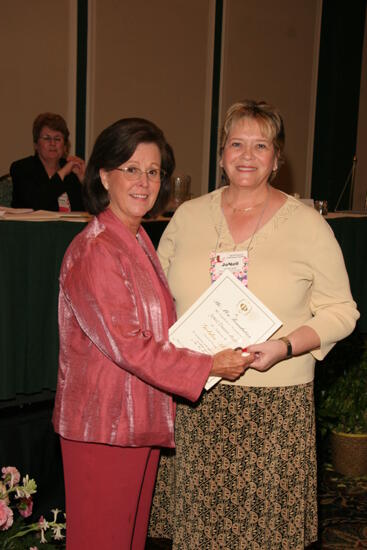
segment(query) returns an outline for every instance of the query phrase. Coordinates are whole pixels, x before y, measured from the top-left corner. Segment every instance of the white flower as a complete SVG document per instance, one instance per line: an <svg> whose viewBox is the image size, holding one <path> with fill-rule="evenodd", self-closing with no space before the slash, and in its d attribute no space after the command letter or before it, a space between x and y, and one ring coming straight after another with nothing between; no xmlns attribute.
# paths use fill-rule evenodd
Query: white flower
<svg viewBox="0 0 367 550"><path fill-rule="evenodd" d="M56 540L62 540L64 537L65 539L64 535L62 535L61 531L62 529L62 525L58 525L58 523L56 526L52 527L53 534L53 538Z"/></svg>
<svg viewBox="0 0 367 550"><path fill-rule="evenodd" d="M45 531L49 528L49 524L46 519L42 516L41 516L39 521L39 525L41 530L45 530Z"/></svg>
<svg viewBox="0 0 367 550"><path fill-rule="evenodd" d="M36 493L37 487L36 483L34 479L29 479L28 473L23 479L23 486L24 496L25 498L29 498L32 494Z"/></svg>
<svg viewBox="0 0 367 550"><path fill-rule="evenodd" d="M52 512L54 516L53 520L56 524L57 520L57 517L59 512L61 512L61 510L60 510L56 508L57 509L52 509L51 512Z"/></svg>
<svg viewBox="0 0 367 550"><path fill-rule="evenodd" d="M15 486L16 492L15 498L29 498L32 494L36 493L37 486L35 480L33 479L29 479L28 473L23 479L23 485L21 486Z"/></svg>

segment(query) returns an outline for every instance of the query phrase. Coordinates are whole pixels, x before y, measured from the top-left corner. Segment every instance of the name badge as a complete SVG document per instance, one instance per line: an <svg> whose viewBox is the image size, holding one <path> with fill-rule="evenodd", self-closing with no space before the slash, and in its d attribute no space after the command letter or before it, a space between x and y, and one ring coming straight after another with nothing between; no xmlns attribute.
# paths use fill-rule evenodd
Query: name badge
<svg viewBox="0 0 367 550"><path fill-rule="evenodd" d="M248 258L248 255L247 251L234 251L230 252L210 252L210 275L212 283L217 280L224 271L228 270L240 281L247 287Z"/></svg>

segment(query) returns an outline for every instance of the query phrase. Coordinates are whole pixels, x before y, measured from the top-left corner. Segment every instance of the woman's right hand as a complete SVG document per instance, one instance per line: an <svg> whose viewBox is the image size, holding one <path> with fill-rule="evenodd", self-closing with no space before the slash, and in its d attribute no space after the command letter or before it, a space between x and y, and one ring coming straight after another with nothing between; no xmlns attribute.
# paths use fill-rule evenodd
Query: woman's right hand
<svg viewBox="0 0 367 550"><path fill-rule="evenodd" d="M230 381L234 381L242 375L254 359L254 354L243 356L241 350L236 351L231 349L226 349L219 352L213 356L214 361L212 369L209 374L211 376L217 376Z"/></svg>

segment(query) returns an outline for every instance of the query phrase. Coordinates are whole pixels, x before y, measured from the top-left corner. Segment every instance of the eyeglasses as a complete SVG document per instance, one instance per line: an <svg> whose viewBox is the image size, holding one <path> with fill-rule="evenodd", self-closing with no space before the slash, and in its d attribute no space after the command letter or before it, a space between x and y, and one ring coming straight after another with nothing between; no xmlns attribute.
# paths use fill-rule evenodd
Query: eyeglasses
<svg viewBox="0 0 367 550"><path fill-rule="evenodd" d="M148 170L141 170L140 168L133 166L127 166L129 167L117 168L115 169L124 173L127 180L132 181L137 181L141 178L144 173L147 174L148 179L154 182L160 182L162 178L167 174L163 169L152 168Z"/></svg>
<svg viewBox="0 0 367 550"><path fill-rule="evenodd" d="M54 142L55 143L60 143L62 142L64 138L60 136L56 136L54 137L47 135L43 136L39 136L41 137L39 138L48 143Z"/></svg>

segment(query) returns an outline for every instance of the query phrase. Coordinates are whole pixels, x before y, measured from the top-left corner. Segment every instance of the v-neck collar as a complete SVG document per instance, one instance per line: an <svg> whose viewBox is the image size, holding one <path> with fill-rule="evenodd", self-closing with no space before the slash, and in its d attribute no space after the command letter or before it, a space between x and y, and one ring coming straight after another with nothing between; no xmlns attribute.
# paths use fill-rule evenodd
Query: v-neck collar
<svg viewBox="0 0 367 550"><path fill-rule="evenodd" d="M251 240L251 248L255 248L255 246L268 239L277 229L281 225L298 209L300 205L298 201L291 196L284 193L287 199L284 203L275 213L252 237L250 236L241 242L235 244L222 210L221 201L222 203L222 194L228 186L224 186L211 193L210 210L211 215L218 238L221 243L220 249L246 249Z"/></svg>

